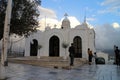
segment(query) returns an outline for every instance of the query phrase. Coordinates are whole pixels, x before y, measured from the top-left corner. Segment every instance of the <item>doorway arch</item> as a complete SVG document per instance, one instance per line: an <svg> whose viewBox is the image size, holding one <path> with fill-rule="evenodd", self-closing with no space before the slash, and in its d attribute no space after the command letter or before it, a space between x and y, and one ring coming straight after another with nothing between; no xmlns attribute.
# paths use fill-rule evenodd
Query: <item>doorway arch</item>
<svg viewBox="0 0 120 80"><path fill-rule="evenodd" d="M33 43L30 43L30 56L37 56L38 46L38 41L35 39L33 39Z"/></svg>
<svg viewBox="0 0 120 80"><path fill-rule="evenodd" d="M82 41L81 37L77 36L75 37L74 37L73 41L75 49L75 55L73 55L77 58L82 58Z"/></svg>
<svg viewBox="0 0 120 80"><path fill-rule="evenodd" d="M49 56L58 57L59 55L59 42L60 42L58 37L56 36L52 36L49 41Z"/></svg>

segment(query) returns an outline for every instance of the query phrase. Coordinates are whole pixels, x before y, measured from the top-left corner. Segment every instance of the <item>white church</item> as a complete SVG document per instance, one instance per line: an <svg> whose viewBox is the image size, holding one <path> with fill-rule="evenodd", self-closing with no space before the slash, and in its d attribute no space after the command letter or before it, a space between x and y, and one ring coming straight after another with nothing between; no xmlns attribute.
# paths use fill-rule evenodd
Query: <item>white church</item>
<svg viewBox="0 0 120 80"><path fill-rule="evenodd" d="M65 17L62 22L61 28L59 28L59 29L55 27L51 29L49 25L47 26L46 27L44 31L39 30L35 33L32 34L26 38L25 45L25 56L37 56L39 59L41 56L54 57L62 57L66 59L66 58L70 56L69 55L68 49L72 42L74 44L75 50L75 55L74 53L75 58L84 58L88 59L88 55L87 51L89 47L91 49L93 53L96 51L95 48L95 32L93 28L89 28L91 27L86 23L86 19L82 24L75 26L73 27L75 28L70 28L74 26L69 25L71 24L68 18L67 14L66 13Z"/></svg>

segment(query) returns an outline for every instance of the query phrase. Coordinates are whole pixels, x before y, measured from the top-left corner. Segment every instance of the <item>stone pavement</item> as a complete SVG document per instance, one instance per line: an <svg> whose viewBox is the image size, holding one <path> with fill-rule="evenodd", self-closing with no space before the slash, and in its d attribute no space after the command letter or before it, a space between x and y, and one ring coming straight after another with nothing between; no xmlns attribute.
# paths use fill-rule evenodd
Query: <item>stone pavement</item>
<svg viewBox="0 0 120 80"><path fill-rule="evenodd" d="M115 65L88 65L87 64L79 67L79 66L76 68L74 68L70 70L61 69L47 68L36 66L29 65L23 64L9 63L9 66L5 68L6 74L7 79L5 80L120 80L120 67L118 67Z"/></svg>

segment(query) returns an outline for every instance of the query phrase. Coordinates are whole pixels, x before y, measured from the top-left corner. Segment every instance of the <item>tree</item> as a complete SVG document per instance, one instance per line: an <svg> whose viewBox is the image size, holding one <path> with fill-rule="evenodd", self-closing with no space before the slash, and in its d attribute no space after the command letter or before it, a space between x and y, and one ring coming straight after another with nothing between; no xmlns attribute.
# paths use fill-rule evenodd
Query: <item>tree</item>
<svg viewBox="0 0 120 80"><path fill-rule="evenodd" d="M69 45L69 43L65 41L62 43L62 46L65 50L65 54L64 59L68 58L67 57L66 52L66 50Z"/></svg>
<svg viewBox="0 0 120 80"><path fill-rule="evenodd" d="M6 1L4 0L0 0L0 41L3 36L3 31L4 27L3 29L4 25L5 13L6 8L5 10L6 6Z"/></svg>
<svg viewBox="0 0 120 80"><path fill-rule="evenodd" d="M12 9L11 21L10 26L10 35L12 34L16 34L21 36L23 35L27 36L28 35L32 32L34 32L38 29L36 29L38 26L38 19L39 13L37 9L38 5L39 3L40 5L41 0L32 0L34 1L28 0L13 0ZM0 40L1 40L3 36L4 26L5 14L6 10L7 0L0 0Z"/></svg>
<svg viewBox="0 0 120 80"><path fill-rule="evenodd" d="M38 44L38 58L40 58L40 50L42 47L42 45Z"/></svg>

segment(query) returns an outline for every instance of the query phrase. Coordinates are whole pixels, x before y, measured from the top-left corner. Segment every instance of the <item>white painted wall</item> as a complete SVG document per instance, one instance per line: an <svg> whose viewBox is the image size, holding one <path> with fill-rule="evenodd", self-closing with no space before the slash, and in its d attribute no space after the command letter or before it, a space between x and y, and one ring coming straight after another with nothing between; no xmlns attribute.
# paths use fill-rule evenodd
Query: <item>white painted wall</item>
<svg viewBox="0 0 120 80"><path fill-rule="evenodd" d="M59 46L60 50L60 56L63 57L65 56L65 50L62 46L63 41L64 42L67 42L69 45L69 47L72 42L73 44L73 40L75 36L78 36L82 38L82 57L88 59L88 55L87 51L89 47L93 52L95 52L95 48L94 41L95 40L94 37L95 33L94 35L93 29L89 29L88 27L83 27L83 24L81 28L81 25L79 25L75 28L61 29L59 29L55 28L51 29L47 27L45 31L43 32L39 31L36 33L34 33L27 38L26 37L25 47L26 45L25 50L25 56L30 56L30 41L31 43L33 39L37 39L38 40L38 44L42 45L42 48L40 50L40 55L43 56L49 56L49 41L51 37L55 35L59 38L60 42L60 48ZM68 57L69 54L68 49L68 47L66 51Z"/></svg>

